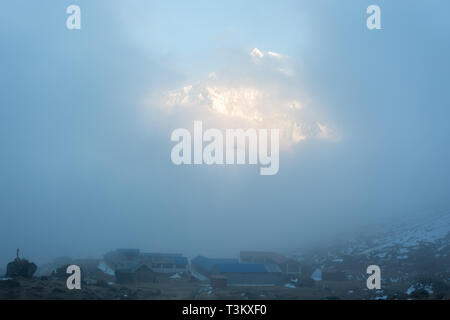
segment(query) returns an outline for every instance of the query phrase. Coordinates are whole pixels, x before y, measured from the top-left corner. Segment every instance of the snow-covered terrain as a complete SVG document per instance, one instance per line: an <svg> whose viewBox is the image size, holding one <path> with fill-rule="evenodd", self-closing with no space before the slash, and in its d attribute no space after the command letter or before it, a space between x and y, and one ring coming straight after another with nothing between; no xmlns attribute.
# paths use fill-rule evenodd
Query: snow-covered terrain
<svg viewBox="0 0 450 320"><path fill-rule="evenodd" d="M430 215L407 218L393 224L380 226L379 232L365 241L361 242L357 240L353 240L351 245L346 248L345 253L356 255L360 255L377 256L381 258L387 258L408 259L408 253L424 246L437 245L441 245L437 248L438 254L448 255L449 244L450 222L450 214L441 214L439 215Z"/></svg>
<svg viewBox="0 0 450 320"><path fill-rule="evenodd" d="M383 288L389 288L390 293L395 292L397 298L423 298L429 296L446 294L450 293L450 213L444 214L432 214L411 216L396 220L389 224L375 226L371 225L369 229L353 233L357 235L339 243L336 242L329 246L317 248L308 252L303 252L295 255L303 265L310 266L305 269L313 280L318 281L353 281L364 289L367 276L367 267L371 265L377 265L381 268ZM385 294L376 297L381 299L385 298Z"/></svg>

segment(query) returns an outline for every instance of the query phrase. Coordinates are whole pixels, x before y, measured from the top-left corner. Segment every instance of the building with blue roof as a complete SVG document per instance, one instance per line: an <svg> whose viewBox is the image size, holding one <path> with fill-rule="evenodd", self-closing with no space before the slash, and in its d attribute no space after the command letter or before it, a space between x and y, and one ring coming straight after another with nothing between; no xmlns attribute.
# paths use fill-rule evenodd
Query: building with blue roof
<svg viewBox="0 0 450 320"><path fill-rule="evenodd" d="M223 259L209 258L202 256L197 256L197 257L191 260L191 267L196 271L200 273L205 276L209 277L213 272L214 267L218 265L231 264L235 264L239 263L239 259Z"/></svg>
<svg viewBox="0 0 450 320"><path fill-rule="evenodd" d="M214 259L198 256L191 261L191 267L196 271L209 278L218 275L226 277L226 281L227 285L242 286L272 286L281 283L282 279L282 274L277 266L273 266L269 267L263 264L257 263L239 263L239 259Z"/></svg>
<svg viewBox="0 0 450 320"><path fill-rule="evenodd" d="M141 253L140 257L141 257L142 261L147 262L155 272L164 273L178 273L187 271L188 263L188 259L179 253Z"/></svg>

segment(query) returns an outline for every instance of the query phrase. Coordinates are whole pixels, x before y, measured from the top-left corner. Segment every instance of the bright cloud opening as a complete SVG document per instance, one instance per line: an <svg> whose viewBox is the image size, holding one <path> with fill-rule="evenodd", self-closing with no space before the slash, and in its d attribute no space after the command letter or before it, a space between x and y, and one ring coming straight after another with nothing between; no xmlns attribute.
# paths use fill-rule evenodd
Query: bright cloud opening
<svg viewBox="0 0 450 320"><path fill-rule="evenodd" d="M243 62L247 76L245 81L230 68L220 71L214 71L204 75L196 83L188 84L179 88L171 88L158 92L149 104L158 106L168 113L175 113L190 122L196 119L207 119L206 123L212 127L223 128L253 128L280 129L280 143L282 148L289 148L302 141L313 138L322 139L336 140L337 134L323 118L317 119L312 118L311 103L304 103L305 99L297 88L298 79L292 77L294 73L292 69L293 63L289 57L272 51L265 53L255 47ZM243 70L241 65L235 69ZM266 63L266 59L271 60Z"/></svg>

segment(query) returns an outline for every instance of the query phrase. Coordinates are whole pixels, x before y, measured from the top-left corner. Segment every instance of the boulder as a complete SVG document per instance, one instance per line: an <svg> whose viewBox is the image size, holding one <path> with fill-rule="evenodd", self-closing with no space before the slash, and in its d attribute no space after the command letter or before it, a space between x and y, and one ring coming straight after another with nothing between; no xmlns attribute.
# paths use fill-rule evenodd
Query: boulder
<svg viewBox="0 0 450 320"><path fill-rule="evenodd" d="M33 263L28 261L27 259L23 259L19 258L19 249L17 249L16 252L16 257L13 262L8 263L6 272L5 277L10 278L22 277L27 278L31 278L35 272L36 272L37 268L36 264Z"/></svg>
<svg viewBox="0 0 450 320"><path fill-rule="evenodd" d="M31 278L36 271L37 269L37 265L25 259L16 258L15 260L7 264L7 271L5 277L14 278L18 277Z"/></svg>
<svg viewBox="0 0 450 320"><path fill-rule="evenodd" d="M8 264L6 268L6 277L11 278L22 277L27 278L31 278L36 271L38 267L32 262L27 261L29 260L17 258L15 260L9 263Z"/></svg>

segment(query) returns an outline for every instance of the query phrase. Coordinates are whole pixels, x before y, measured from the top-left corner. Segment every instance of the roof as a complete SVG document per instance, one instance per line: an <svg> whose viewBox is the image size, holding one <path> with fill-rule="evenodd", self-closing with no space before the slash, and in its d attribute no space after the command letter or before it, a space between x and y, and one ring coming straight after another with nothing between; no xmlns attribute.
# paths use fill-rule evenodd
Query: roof
<svg viewBox="0 0 450 320"><path fill-rule="evenodd" d="M286 262L290 260L289 259L280 254L274 252L254 251L241 251L240 254L241 259L245 258L268 259L277 264L281 264Z"/></svg>
<svg viewBox="0 0 450 320"><path fill-rule="evenodd" d="M263 264L258 264L246 263L242 264L238 263L231 263L233 264L227 263L229 264L218 264L215 266L215 270L220 273L266 273L268 272L266 268Z"/></svg>
<svg viewBox="0 0 450 320"><path fill-rule="evenodd" d="M121 254L134 255L139 255L140 251L139 249L117 249L116 251Z"/></svg>
<svg viewBox="0 0 450 320"><path fill-rule="evenodd" d="M180 257L183 255L180 253L155 253L143 252L142 251L141 256L148 257Z"/></svg>
<svg viewBox="0 0 450 320"><path fill-rule="evenodd" d="M141 257L148 261L150 261L153 263L167 263L182 264L187 265L188 263L188 259L181 254L177 253L141 253Z"/></svg>
<svg viewBox="0 0 450 320"><path fill-rule="evenodd" d="M198 256L195 258L190 262L208 271L211 271L216 265L221 264L235 264L239 263L238 259L217 259L207 258L202 256Z"/></svg>

